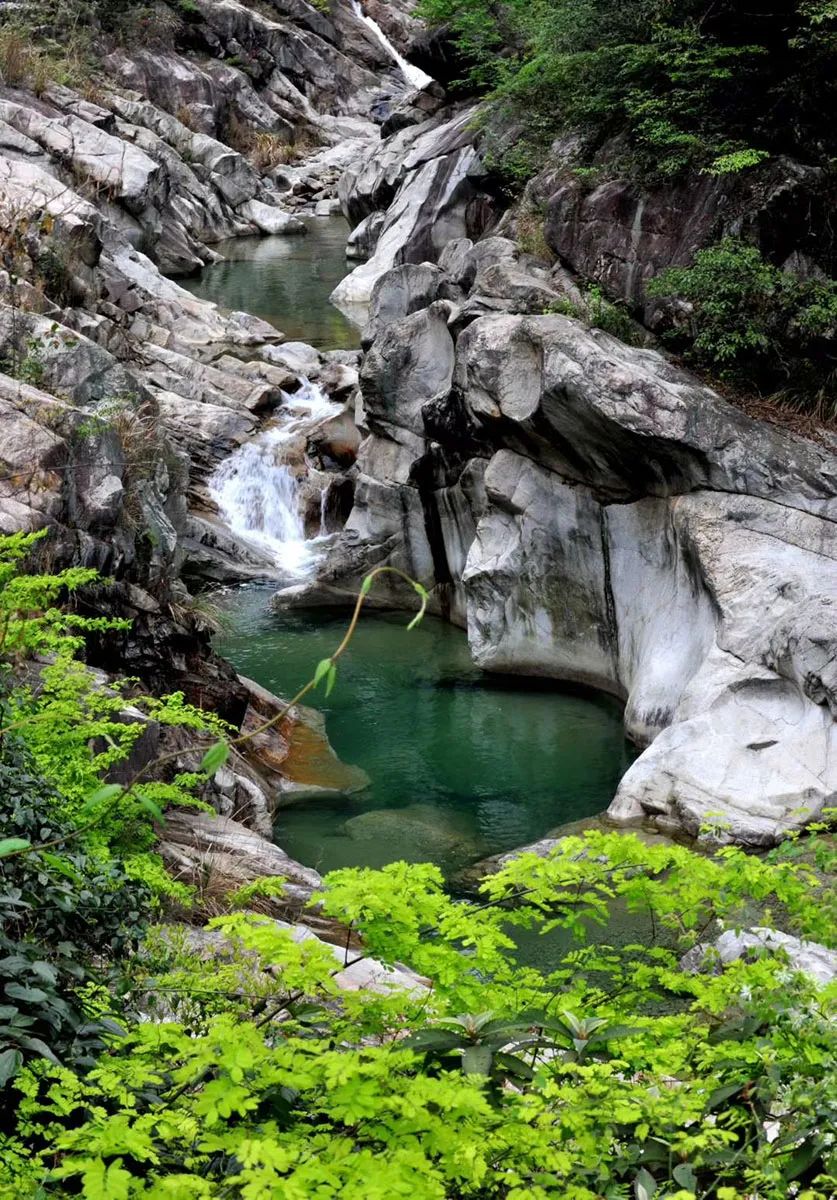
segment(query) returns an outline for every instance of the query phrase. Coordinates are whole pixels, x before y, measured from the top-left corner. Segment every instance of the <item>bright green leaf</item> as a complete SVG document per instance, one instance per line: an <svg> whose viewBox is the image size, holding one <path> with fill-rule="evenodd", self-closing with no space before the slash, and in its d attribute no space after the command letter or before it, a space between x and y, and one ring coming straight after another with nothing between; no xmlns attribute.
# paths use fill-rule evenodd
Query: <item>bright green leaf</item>
<svg viewBox="0 0 837 1200"><path fill-rule="evenodd" d="M329 674L333 665L331 658L326 658L319 661L314 672L314 683L315 687L319 685L322 680Z"/></svg>
<svg viewBox="0 0 837 1200"><path fill-rule="evenodd" d="M30 841L26 839L13 837L0 840L0 859L14 853L29 849L31 845Z"/></svg>
<svg viewBox="0 0 837 1200"><path fill-rule="evenodd" d="M226 742L222 741L218 741L211 746L206 752L203 757L200 764L200 770L205 773L211 776L215 774L225 763L229 755L229 748Z"/></svg>
<svg viewBox="0 0 837 1200"><path fill-rule="evenodd" d="M164 819L162 811L158 805L152 801L149 797L141 795L138 799L139 806L151 815L155 822L163 823Z"/></svg>
<svg viewBox="0 0 837 1200"><path fill-rule="evenodd" d="M89 815L94 810L123 794L124 788L118 784L104 784L97 788L86 797L81 811L83 816Z"/></svg>

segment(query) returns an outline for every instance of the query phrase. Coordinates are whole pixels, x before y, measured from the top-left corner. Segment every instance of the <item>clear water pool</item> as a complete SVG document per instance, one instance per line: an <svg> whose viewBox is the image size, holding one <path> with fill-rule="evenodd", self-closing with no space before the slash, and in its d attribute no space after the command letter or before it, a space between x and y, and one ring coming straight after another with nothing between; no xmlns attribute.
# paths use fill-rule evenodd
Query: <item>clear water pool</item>
<svg viewBox="0 0 837 1200"><path fill-rule="evenodd" d="M601 812L609 802L632 754L623 736L621 706L609 697L483 675L471 664L464 632L429 617L415 631L405 631L405 615L365 616L347 655L341 661L337 686L329 698L314 692L314 703L325 712L331 744L344 761L363 767L372 783L363 793L281 809L276 824L276 841L295 858L324 872L343 866L379 866L395 859L435 862L449 873L479 858L536 840L558 825ZM269 590L246 587L220 599L227 625L217 647L241 672L280 695L291 695L309 678L317 661L335 649L346 625L345 615L276 615L269 610Z"/></svg>
<svg viewBox="0 0 837 1200"><path fill-rule="evenodd" d="M321 350L354 349L360 346L360 329L328 301L329 295L354 264L348 263L344 252L350 227L342 217L306 217L307 234L240 238L219 243L215 248L225 259L207 267L194 277L177 280L181 285L194 295L232 311L245 311L266 320L284 333L289 341L303 341Z"/></svg>

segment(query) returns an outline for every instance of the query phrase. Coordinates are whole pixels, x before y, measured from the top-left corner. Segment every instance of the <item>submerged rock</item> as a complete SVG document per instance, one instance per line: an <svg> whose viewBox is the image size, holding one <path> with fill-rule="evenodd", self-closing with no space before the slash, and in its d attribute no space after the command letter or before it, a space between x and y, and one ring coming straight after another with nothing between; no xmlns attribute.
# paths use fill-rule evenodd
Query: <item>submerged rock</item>
<svg viewBox="0 0 837 1200"><path fill-rule="evenodd" d="M343 827L346 835L355 840L370 840L379 845L386 845L410 861L441 860L462 862L480 854L480 843L471 831L458 827L450 812L432 805L415 804L396 809L379 809L369 810L347 820Z"/></svg>
<svg viewBox="0 0 837 1200"><path fill-rule="evenodd" d="M538 841L480 859L456 873L450 881L453 887L466 893L478 891L480 883L487 877L496 874L516 858L525 854L533 854L541 858L547 858L560 844L563 839L570 836L582 836L588 829L612 833L618 831L618 827L605 816L595 816L566 823L548 832L546 836ZM668 836L638 824L631 827L628 832L650 846L672 840Z"/></svg>
<svg viewBox="0 0 837 1200"><path fill-rule="evenodd" d="M310 799L349 794L363 789L369 785L368 776L361 768L345 764L336 755L327 737L324 717L318 710L299 705L295 706L277 723L262 732L255 732L279 715L286 706L285 702L251 680L240 676L249 698L248 709L242 725L242 733L251 735L241 751L244 758L268 785L273 810Z"/></svg>

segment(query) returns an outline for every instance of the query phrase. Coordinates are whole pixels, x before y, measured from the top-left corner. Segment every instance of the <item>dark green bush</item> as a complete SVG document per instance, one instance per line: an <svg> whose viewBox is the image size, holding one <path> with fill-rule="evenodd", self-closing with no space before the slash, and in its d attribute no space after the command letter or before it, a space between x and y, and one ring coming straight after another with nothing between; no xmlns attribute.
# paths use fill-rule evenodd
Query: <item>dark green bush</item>
<svg viewBox="0 0 837 1200"><path fill-rule="evenodd" d="M680 298L689 302L692 311L686 325L672 331L668 337L690 360L735 384L754 386L763 391L787 390L807 397L803 406L820 410L827 417L837 412L834 373L837 368L837 281L830 279L802 279L769 263L755 246L730 238L699 252L691 266L666 270L648 285L650 296Z"/></svg>
<svg viewBox="0 0 837 1200"><path fill-rule="evenodd" d="M692 167L725 173L752 165L769 153L784 151L826 162L836 151L832 114L837 96L837 11L829 0L767 0L756 16L739 0L722 0L708 7L693 0L533 0L421 0L420 11L431 23L448 25L470 67L470 82L492 90L496 102L524 131L514 150L516 166L526 160L534 166L552 140L564 129L585 130L592 148L615 135L627 146L626 160L644 176L672 176Z"/></svg>
<svg viewBox="0 0 837 1200"><path fill-rule="evenodd" d="M113 986L120 959L137 946L152 905L148 887L128 877L121 863L76 850L72 841L51 849L0 858L0 1093L28 1057L44 1057L81 1067L101 1048L103 1036L115 1028L107 1018L90 1019L84 996L105 982ZM61 799L55 791L30 768L23 753L6 740L0 754L0 824L4 839L15 838L35 844L58 842L72 832L60 817Z"/></svg>

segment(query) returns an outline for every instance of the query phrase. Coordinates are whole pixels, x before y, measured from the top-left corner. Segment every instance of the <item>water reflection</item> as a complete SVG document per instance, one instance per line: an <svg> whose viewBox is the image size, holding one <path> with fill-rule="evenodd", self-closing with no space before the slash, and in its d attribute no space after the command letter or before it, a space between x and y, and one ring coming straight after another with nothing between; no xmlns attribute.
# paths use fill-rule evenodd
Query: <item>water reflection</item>
<svg viewBox="0 0 837 1200"><path fill-rule="evenodd" d="M347 658L341 662L338 685L327 702L318 697L334 749L345 761L362 766L374 782L364 794L279 811L276 840L293 856L324 871L347 865L380 865L398 858L435 862L451 870L483 856L535 840L557 825L603 811L629 761L619 705L608 697L527 686L525 679L511 687L482 686L461 631L432 619L407 634L401 616L365 617ZM225 606L231 626L218 647L240 671L280 694L290 694L309 677L313 664L333 650L343 632L343 619L271 615L264 590L250 588L228 597Z"/></svg>
<svg viewBox="0 0 837 1200"><path fill-rule="evenodd" d="M224 256L224 261L208 266L198 276L177 281L195 296L212 301L229 310L245 311L268 321L285 334L288 340L306 342L321 350L358 348L359 344L359 327L328 301L330 293L351 267L344 254L349 229L344 219L339 217L307 218L308 234L302 235L242 238L220 243L215 249Z"/></svg>

